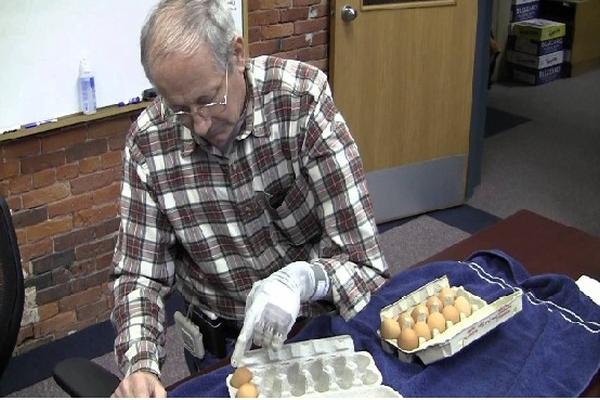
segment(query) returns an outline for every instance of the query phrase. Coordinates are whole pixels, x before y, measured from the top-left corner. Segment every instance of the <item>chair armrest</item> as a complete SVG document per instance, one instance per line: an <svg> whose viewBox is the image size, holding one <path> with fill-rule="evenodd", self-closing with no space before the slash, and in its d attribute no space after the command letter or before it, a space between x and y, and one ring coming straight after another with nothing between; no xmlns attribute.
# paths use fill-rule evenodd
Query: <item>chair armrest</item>
<svg viewBox="0 0 600 400"><path fill-rule="evenodd" d="M53 377L57 384L71 397L110 397L120 383L121 379L109 371L89 360L82 358L72 358L61 361L57 364L53 371Z"/></svg>

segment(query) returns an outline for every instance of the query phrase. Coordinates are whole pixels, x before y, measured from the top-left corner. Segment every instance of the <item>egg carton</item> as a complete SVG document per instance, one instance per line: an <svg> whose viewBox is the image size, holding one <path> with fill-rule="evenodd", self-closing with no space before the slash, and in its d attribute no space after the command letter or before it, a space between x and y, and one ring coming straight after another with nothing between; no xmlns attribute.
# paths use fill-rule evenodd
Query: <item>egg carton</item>
<svg viewBox="0 0 600 400"><path fill-rule="evenodd" d="M336 353L350 352L354 352L354 344L352 338L348 335L341 335L333 337L323 338L285 344L276 350L263 348L247 351L240 362L240 366L261 365L278 361L288 361L296 359Z"/></svg>
<svg viewBox="0 0 600 400"><path fill-rule="evenodd" d="M355 352L351 336L344 335L328 338L311 340L284 345L279 351L260 349L248 351L240 364L250 370L253 376L251 382L258 388L259 397L359 397L364 393L377 397L401 397L398 393L382 385L382 376L369 352ZM226 377L226 384L231 398L236 397L237 389L230 384L232 373Z"/></svg>
<svg viewBox="0 0 600 400"><path fill-rule="evenodd" d="M412 362L417 357L425 364L430 364L441 359L452 356L463 348L484 335L522 310L522 291L516 291L511 294L501 297L489 304L479 297L466 290L461 286L454 287L457 296L463 295L471 304L472 312L470 316L460 313L459 320L455 325L450 321L446 320L446 330L441 333L435 328L429 341L419 336L419 346L412 350L405 350L399 347L395 339L381 339L383 349L390 354L396 354L401 361ZM445 275L432 281L382 309L380 313L380 319L386 318L397 319L399 315L420 304L432 295L437 295L442 289L451 287L448 279Z"/></svg>

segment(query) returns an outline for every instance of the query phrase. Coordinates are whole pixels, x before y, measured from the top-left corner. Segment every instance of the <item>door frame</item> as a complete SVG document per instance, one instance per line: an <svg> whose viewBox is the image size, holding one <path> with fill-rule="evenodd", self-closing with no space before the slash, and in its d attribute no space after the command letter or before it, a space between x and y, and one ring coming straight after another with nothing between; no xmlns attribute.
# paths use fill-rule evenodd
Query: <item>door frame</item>
<svg viewBox="0 0 600 400"><path fill-rule="evenodd" d="M466 199L472 196L475 187L481 183L481 176L483 156L483 149L485 134L485 125L487 110L488 88L489 58L489 49L492 14L492 2L488 0L478 0L478 10L474 65L472 108L470 128L466 191L465 195Z"/></svg>

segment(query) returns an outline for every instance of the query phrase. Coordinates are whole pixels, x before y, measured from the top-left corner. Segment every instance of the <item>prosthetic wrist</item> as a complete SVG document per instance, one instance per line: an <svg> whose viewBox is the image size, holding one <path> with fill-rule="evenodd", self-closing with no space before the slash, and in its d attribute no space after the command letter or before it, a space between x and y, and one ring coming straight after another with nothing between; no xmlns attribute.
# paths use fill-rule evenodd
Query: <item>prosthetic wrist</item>
<svg viewBox="0 0 600 400"><path fill-rule="evenodd" d="M323 268L318 265L314 265L304 261L297 261L287 265L279 271L275 272L272 277L279 275L282 277L286 277L288 282L296 285L296 289L300 295L301 302L318 300L326 296L329 290L330 283L327 275Z"/></svg>

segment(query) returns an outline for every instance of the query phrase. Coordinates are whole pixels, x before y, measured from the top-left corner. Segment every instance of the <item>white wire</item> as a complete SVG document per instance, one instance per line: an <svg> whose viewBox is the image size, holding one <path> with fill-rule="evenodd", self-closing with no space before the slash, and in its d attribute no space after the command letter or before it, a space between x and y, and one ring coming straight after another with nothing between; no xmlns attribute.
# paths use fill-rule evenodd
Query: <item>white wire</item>
<svg viewBox="0 0 600 400"><path fill-rule="evenodd" d="M512 286L501 277L493 275L484 270L479 264L472 262L461 262L477 273L480 278L490 283L495 284L505 289L509 288L522 293L525 292L526 299L534 306L545 306L549 312L554 312L551 306L555 307L559 311L557 311L565 321L572 324L581 326L592 334L600 334L600 323L592 321L586 321L574 312L564 307L558 305L551 301L538 299L534 294L517 287Z"/></svg>

